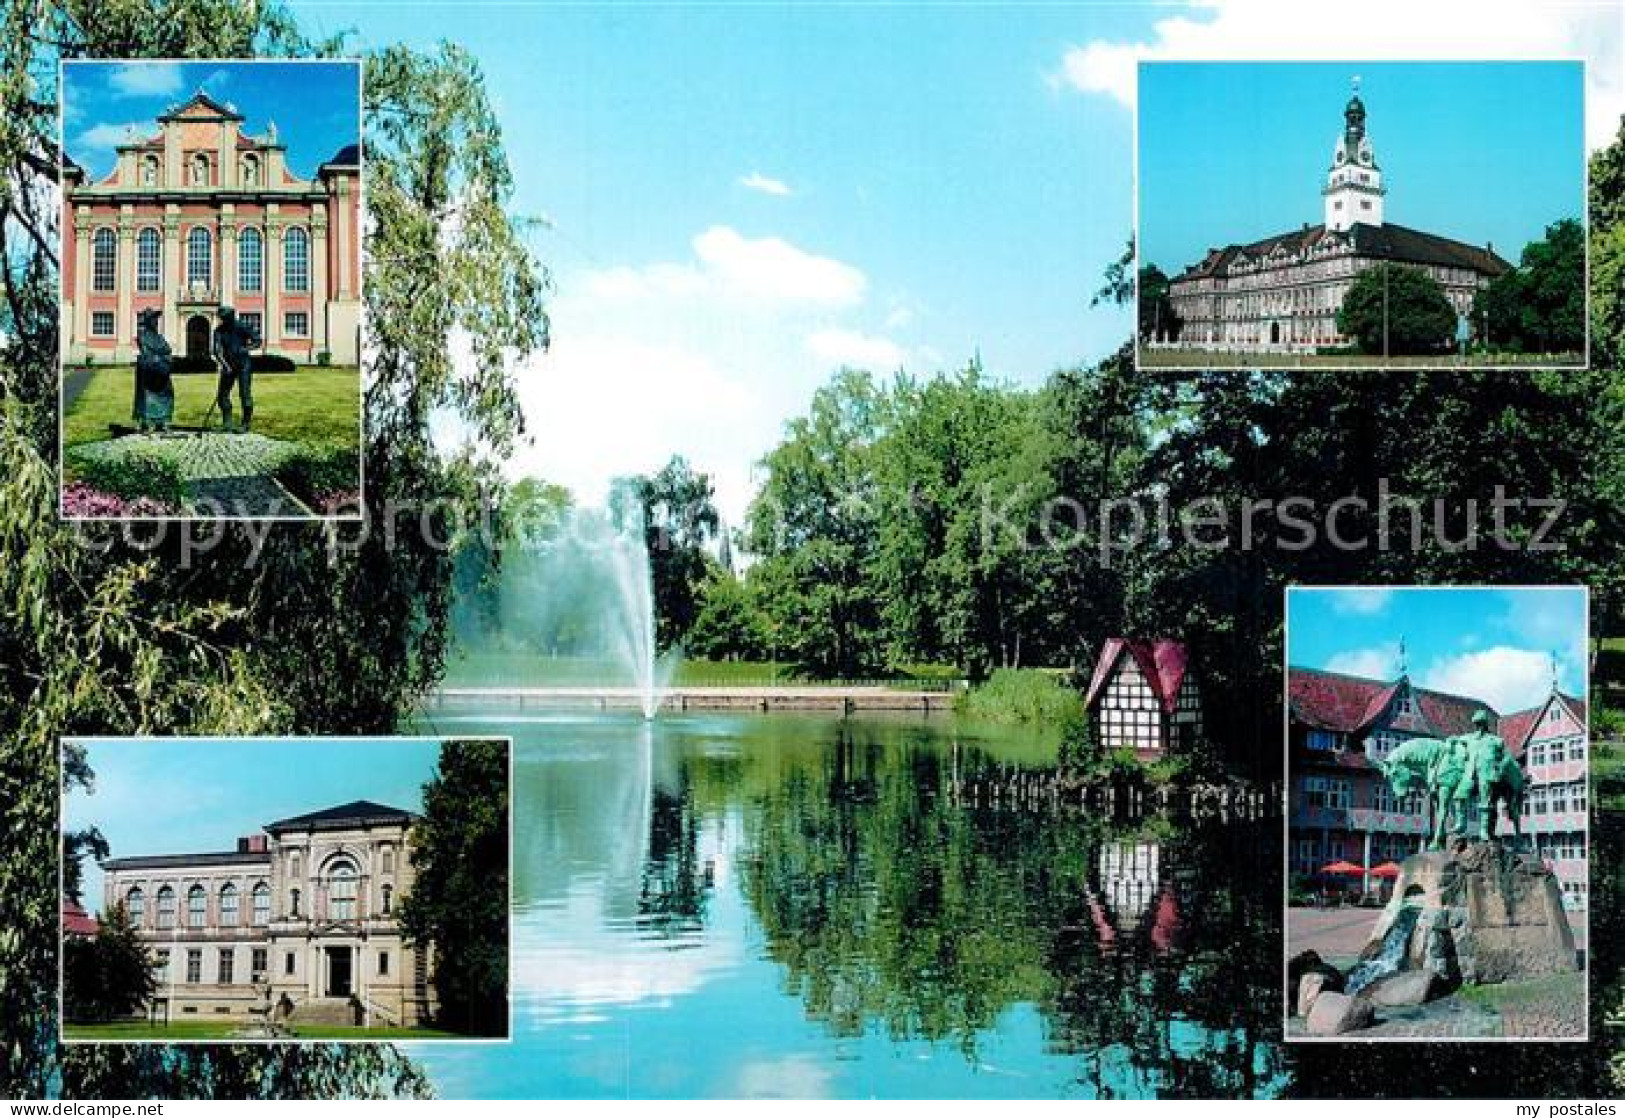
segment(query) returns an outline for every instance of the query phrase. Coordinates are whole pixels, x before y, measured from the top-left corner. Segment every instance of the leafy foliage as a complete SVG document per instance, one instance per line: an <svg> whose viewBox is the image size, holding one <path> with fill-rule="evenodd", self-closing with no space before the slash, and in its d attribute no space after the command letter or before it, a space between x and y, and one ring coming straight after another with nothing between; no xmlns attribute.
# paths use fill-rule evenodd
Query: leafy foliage
<svg viewBox="0 0 1625 1118"><path fill-rule="evenodd" d="M400 925L410 942L432 951L431 978L438 1000L438 1025L457 1032L485 1036L506 1036L507 1023L509 874L509 783L507 743L491 740L444 741L436 774L425 788L423 817L414 829L412 859L416 879L400 907Z"/></svg>
<svg viewBox="0 0 1625 1118"><path fill-rule="evenodd" d="M682 456L675 456L655 475L617 479L612 489L611 506L618 525L624 530L641 527L648 548L658 643L664 649L681 643L698 618L703 587L717 565L705 548L719 535L720 525L710 478L694 470Z"/></svg>
<svg viewBox="0 0 1625 1118"><path fill-rule="evenodd" d="M1419 268L1383 263L1361 271L1347 291L1336 318L1338 332L1355 340L1361 352L1368 354L1409 355L1433 353L1448 347L1455 335L1457 315L1436 281Z"/></svg>
<svg viewBox="0 0 1625 1118"><path fill-rule="evenodd" d="M1586 312L1586 236L1578 220L1566 219L1548 226L1542 239L1525 246L1518 267L1499 276L1476 296L1472 314L1481 337L1493 346L1528 353L1581 353L1585 348Z"/></svg>

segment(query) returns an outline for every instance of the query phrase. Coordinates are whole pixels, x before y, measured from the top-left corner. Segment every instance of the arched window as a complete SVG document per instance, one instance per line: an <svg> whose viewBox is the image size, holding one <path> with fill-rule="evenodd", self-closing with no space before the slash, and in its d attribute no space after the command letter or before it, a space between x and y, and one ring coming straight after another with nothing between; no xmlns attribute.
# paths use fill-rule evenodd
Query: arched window
<svg viewBox="0 0 1625 1118"><path fill-rule="evenodd" d="M142 162L141 184L145 186L156 186L158 179L158 161L156 156L145 156Z"/></svg>
<svg viewBox="0 0 1625 1118"><path fill-rule="evenodd" d="M257 156L248 154L243 157L241 168L242 183L246 186L256 186L259 182L259 162Z"/></svg>
<svg viewBox="0 0 1625 1118"><path fill-rule="evenodd" d="M209 287L212 280L212 238L207 228L199 226L192 229L188 236L187 269L188 285L193 286Z"/></svg>
<svg viewBox="0 0 1625 1118"><path fill-rule="evenodd" d="M137 236L136 249L136 289L140 292L156 292L160 290L161 282L161 239L158 230L149 227L141 230Z"/></svg>
<svg viewBox="0 0 1625 1118"><path fill-rule="evenodd" d="M257 229L249 228L242 231L239 242L239 266L238 289L245 292L258 292L262 289L263 277L263 236Z"/></svg>
<svg viewBox="0 0 1625 1118"><path fill-rule="evenodd" d="M270 906L271 894L269 886L264 882L259 882L252 889L252 926L261 927L268 925L270 920Z"/></svg>
<svg viewBox="0 0 1625 1118"><path fill-rule="evenodd" d="M157 895L157 928L161 930L171 929L175 926L176 910L176 900L174 891L172 887L166 885L161 887Z"/></svg>
<svg viewBox="0 0 1625 1118"><path fill-rule="evenodd" d="M187 927L192 928L201 928L205 926L206 918L206 893L202 885L194 885L189 890L187 896Z"/></svg>
<svg viewBox="0 0 1625 1118"><path fill-rule="evenodd" d="M126 895L125 907L127 915L132 926L138 928L142 927L145 914L145 899L142 890L138 887L132 887Z"/></svg>
<svg viewBox="0 0 1625 1118"><path fill-rule="evenodd" d="M309 235L303 228L292 228L287 231L284 241L284 290L291 292L304 292L309 290Z"/></svg>
<svg viewBox="0 0 1625 1118"><path fill-rule="evenodd" d="M235 884L228 883L221 888L219 901L220 913L219 923L226 927L236 927L239 922L239 895Z"/></svg>
<svg viewBox="0 0 1625 1118"><path fill-rule="evenodd" d="M103 228L96 231L93 241L93 265L92 269L93 289L99 292L112 292L115 287L117 252L117 235L111 228Z"/></svg>
<svg viewBox="0 0 1625 1118"><path fill-rule="evenodd" d="M354 863L347 860L341 860L333 864L329 872L329 918L336 920L352 920L356 918L357 873Z"/></svg>
<svg viewBox="0 0 1625 1118"><path fill-rule="evenodd" d="M206 154L198 153L192 161L192 185L199 186L205 186L210 184L211 174L210 160Z"/></svg>
<svg viewBox="0 0 1625 1118"><path fill-rule="evenodd" d="M383 915L390 915L392 911L392 895L393 891L391 886L387 884L381 888L382 900L382 911Z"/></svg>

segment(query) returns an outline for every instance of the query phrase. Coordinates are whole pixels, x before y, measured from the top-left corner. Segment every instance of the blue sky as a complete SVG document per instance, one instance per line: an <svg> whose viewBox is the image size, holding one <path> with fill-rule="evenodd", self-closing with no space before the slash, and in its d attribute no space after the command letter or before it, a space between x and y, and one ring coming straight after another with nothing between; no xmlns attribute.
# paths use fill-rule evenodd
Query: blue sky
<svg viewBox="0 0 1625 1118"><path fill-rule="evenodd" d="M653 470L678 451L715 478L724 517L737 524L754 489L753 466L841 363L926 374L980 358L995 377L1036 385L1057 367L1101 359L1129 337L1129 314L1087 304L1132 229L1135 68L1141 58L1588 57L1588 142L1605 142L1624 102L1617 1L1555 5L1515 0L1363 0L1360 16L1331 29L1317 5L1205 0L1200 3L954 4L355 4L295 1L291 8L312 35L349 31L357 52L399 42L427 50L448 39L469 48L484 70L514 168L517 210L548 221L532 243L554 276L552 351L517 370L518 392L534 441L508 464L511 474L542 476L598 501L614 474ZM1300 188L1312 203L1342 98L1313 128L1310 177Z"/></svg>
<svg viewBox="0 0 1625 1118"><path fill-rule="evenodd" d="M1322 187L1355 75L1367 110L1367 131L1386 184L1385 221L1480 245L1489 242L1511 261L1554 220L1584 216L1583 68L1578 62L1516 63L1355 63L1154 63L1142 70L1139 89L1140 231L1143 258L1172 275L1198 260L1210 246L1242 243L1323 221Z"/></svg>
<svg viewBox="0 0 1625 1118"><path fill-rule="evenodd" d="M1554 655L1560 687L1567 693L1586 697L1586 596L1583 588L1378 588L1307 589L1294 587L1288 590L1288 663L1383 680L1398 676L1401 639L1411 679L1420 685L1485 701L1502 713L1535 706L1549 693Z"/></svg>
<svg viewBox="0 0 1625 1118"><path fill-rule="evenodd" d="M96 780L92 791L70 790L64 805L64 828L98 827L110 844L112 857L233 850L238 837L256 834L268 822L357 800L370 800L406 810L422 810L422 785L433 776L439 752L438 741L415 739L100 739L87 742L88 759ZM85 907L96 911L101 905L102 875L93 863L86 863Z"/></svg>
<svg viewBox="0 0 1625 1118"><path fill-rule="evenodd" d="M123 143L132 124L143 138L157 134L156 118L168 109L189 99L199 89L246 116L244 126L251 135L262 135L274 120L292 171L307 179L342 147L357 142L359 133L359 87L356 63L277 63L140 61L115 63L69 62L63 66L64 136L68 154L98 179L113 170L116 146Z"/></svg>

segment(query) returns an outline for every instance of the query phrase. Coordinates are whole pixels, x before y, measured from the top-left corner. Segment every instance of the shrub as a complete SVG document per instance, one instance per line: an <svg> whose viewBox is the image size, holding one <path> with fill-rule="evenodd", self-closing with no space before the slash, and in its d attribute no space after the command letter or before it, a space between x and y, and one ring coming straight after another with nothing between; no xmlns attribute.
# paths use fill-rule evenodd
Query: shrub
<svg viewBox="0 0 1625 1118"><path fill-rule="evenodd" d="M964 693L957 702L960 712L972 717L994 722L1065 727L1084 718L1082 697L1055 674L1034 670L999 669L985 682Z"/></svg>
<svg viewBox="0 0 1625 1118"><path fill-rule="evenodd" d="M252 363L252 371L267 373L283 373L294 372L297 367L295 362L287 357L275 354L258 354L253 356Z"/></svg>
<svg viewBox="0 0 1625 1118"><path fill-rule="evenodd" d="M216 372L218 367L213 359L207 356L183 356L176 356L172 361L171 368L172 374L185 374L208 373Z"/></svg>
<svg viewBox="0 0 1625 1118"><path fill-rule="evenodd" d="M185 499L185 485L181 468L174 460L143 449L135 449L125 453L103 456L73 455L70 460L79 481L93 490L128 500L143 498L177 507L183 506Z"/></svg>
<svg viewBox="0 0 1625 1118"><path fill-rule="evenodd" d="M301 448L282 462L275 471L278 480L305 503L317 508L337 503L334 499L346 494L354 495L359 485L359 457L355 450L347 448Z"/></svg>

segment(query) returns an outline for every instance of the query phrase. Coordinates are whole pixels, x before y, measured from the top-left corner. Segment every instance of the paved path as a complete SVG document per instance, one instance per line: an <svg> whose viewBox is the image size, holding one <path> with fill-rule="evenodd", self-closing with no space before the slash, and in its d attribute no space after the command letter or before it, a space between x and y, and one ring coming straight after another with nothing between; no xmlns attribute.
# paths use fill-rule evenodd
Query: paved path
<svg viewBox="0 0 1625 1118"><path fill-rule="evenodd" d="M70 410L79 397L93 380L94 370L80 368L64 372L62 376L62 395L61 406L64 413Z"/></svg>

